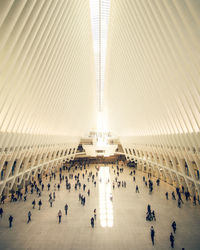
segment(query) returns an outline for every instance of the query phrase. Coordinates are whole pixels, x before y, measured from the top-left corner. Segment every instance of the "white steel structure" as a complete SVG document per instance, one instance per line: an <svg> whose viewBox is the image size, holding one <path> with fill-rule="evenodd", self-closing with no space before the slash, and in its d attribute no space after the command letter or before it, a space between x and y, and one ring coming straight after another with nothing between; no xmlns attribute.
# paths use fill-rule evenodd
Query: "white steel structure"
<svg viewBox="0 0 200 250"><path fill-rule="evenodd" d="M107 0L93 1L103 8L99 18L108 24L108 35L106 26L98 27L96 40L91 20L96 20L92 12L90 0L0 0L0 175L0 193L7 192L39 172L60 165L64 161L74 159L77 147L82 136L99 128L96 124L98 112L103 110L107 121L107 129L118 136L128 160L138 162L138 168L149 172L174 186L186 186L191 193L199 195L200 191L200 64L200 1L194 0L154 0L150 1L142 0ZM97 48L107 54L101 55L100 72L96 70L95 55Z"/></svg>

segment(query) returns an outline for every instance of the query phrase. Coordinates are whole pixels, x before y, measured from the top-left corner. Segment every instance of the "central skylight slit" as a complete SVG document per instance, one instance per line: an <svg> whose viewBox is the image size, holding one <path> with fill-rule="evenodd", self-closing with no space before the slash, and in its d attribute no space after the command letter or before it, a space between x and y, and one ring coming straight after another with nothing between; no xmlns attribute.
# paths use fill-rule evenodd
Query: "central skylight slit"
<svg viewBox="0 0 200 250"><path fill-rule="evenodd" d="M103 102L104 84L105 68L106 52L107 38L108 24L110 5L110 0L90 0L91 20L92 25L93 43L95 62L96 77L97 91L97 96L98 100L97 101L98 111L101 112L103 111Z"/></svg>

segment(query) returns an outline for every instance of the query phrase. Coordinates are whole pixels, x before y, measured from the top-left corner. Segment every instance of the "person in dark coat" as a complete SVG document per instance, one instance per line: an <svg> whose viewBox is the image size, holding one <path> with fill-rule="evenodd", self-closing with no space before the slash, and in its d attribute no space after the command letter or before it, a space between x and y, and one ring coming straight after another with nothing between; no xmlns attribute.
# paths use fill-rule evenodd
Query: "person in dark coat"
<svg viewBox="0 0 200 250"><path fill-rule="evenodd" d="M150 231L152 243L153 246L154 244L155 231L153 227L153 225L152 227L151 225Z"/></svg>
<svg viewBox="0 0 200 250"><path fill-rule="evenodd" d="M66 204L65 207L65 215L67 215L68 209L68 204Z"/></svg>
<svg viewBox="0 0 200 250"><path fill-rule="evenodd" d="M2 219L3 213L3 208L0 208L0 216Z"/></svg>
<svg viewBox="0 0 200 250"><path fill-rule="evenodd" d="M170 236L171 248L174 248L174 243L175 239L173 234L171 232Z"/></svg>
<svg viewBox="0 0 200 250"><path fill-rule="evenodd" d="M35 198L32 203L33 207L34 210L35 207L35 203L36 205Z"/></svg>
<svg viewBox="0 0 200 250"><path fill-rule="evenodd" d="M39 211L42 205L42 203L41 198L38 203L39 207Z"/></svg>
<svg viewBox="0 0 200 250"><path fill-rule="evenodd" d="M172 225L171 225L173 229L174 233L176 233L176 223L177 222L173 221Z"/></svg>
<svg viewBox="0 0 200 250"><path fill-rule="evenodd" d="M9 227L11 228L12 227L13 217L11 214L9 217Z"/></svg>
<svg viewBox="0 0 200 250"><path fill-rule="evenodd" d="M94 218L92 216L91 221L91 225L93 229L94 227Z"/></svg>

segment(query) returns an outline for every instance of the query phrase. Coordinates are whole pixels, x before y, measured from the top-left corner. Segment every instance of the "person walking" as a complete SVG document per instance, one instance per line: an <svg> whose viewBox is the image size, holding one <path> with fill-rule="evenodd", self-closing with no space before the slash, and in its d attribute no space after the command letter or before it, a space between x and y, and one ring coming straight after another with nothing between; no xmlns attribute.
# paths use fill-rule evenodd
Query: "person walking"
<svg viewBox="0 0 200 250"><path fill-rule="evenodd" d="M136 193L139 193L139 189L137 184L136 187Z"/></svg>
<svg viewBox="0 0 200 250"><path fill-rule="evenodd" d="M35 207L35 203L36 205L35 198L32 203L33 207L34 210Z"/></svg>
<svg viewBox="0 0 200 250"><path fill-rule="evenodd" d="M2 195L1 198L1 202L0 203L3 204L4 204L5 198L6 198L5 195Z"/></svg>
<svg viewBox="0 0 200 250"><path fill-rule="evenodd" d="M194 194L193 199L193 205L196 205L196 196Z"/></svg>
<svg viewBox="0 0 200 250"><path fill-rule="evenodd" d="M176 200L175 194L173 190L172 195L172 199L175 200Z"/></svg>
<svg viewBox="0 0 200 250"><path fill-rule="evenodd" d="M28 218L27 225L31 220L31 211L29 211L28 214Z"/></svg>
<svg viewBox="0 0 200 250"><path fill-rule="evenodd" d="M156 221L155 212L153 209L152 213L152 217L154 221Z"/></svg>
<svg viewBox="0 0 200 250"><path fill-rule="evenodd" d="M2 219L3 215L3 209L4 208L0 207L0 216Z"/></svg>
<svg viewBox="0 0 200 250"><path fill-rule="evenodd" d="M152 243L153 246L154 244L155 231L153 227L153 225L152 227L151 225L150 232Z"/></svg>
<svg viewBox="0 0 200 250"><path fill-rule="evenodd" d="M173 229L174 235L176 232L176 223L177 222L173 221L172 225L171 225Z"/></svg>
<svg viewBox="0 0 200 250"><path fill-rule="evenodd" d="M178 203L177 203L179 208L181 208L181 203L180 199L178 199Z"/></svg>
<svg viewBox="0 0 200 250"><path fill-rule="evenodd" d="M149 203L147 206L147 211L150 215L151 211L151 205Z"/></svg>
<svg viewBox="0 0 200 250"><path fill-rule="evenodd" d="M51 196L49 200L50 206L51 207L52 207L53 201L52 197Z"/></svg>
<svg viewBox="0 0 200 250"><path fill-rule="evenodd" d="M96 221L96 209L94 209L94 218Z"/></svg>
<svg viewBox="0 0 200 250"><path fill-rule="evenodd" d="M38 203L39 207L39 211L42 205L42 203L41 198Z"/></svg>
<svg viewBox="0 0 200 250"><path fill-rule="evenodd" d="M11 214L9 217L9 227L11 228L12 227L13 217Z"/></svg>
<svg viewBox="0 0 200 250"><path fill-rule="evenodd" d="M59 222L60 225L61 221L62 214L61 210L59 210L58 214Z"/></svg>
<svg viewBox="0 0 200 250"><path fill-rule="evenodd" d="M91 221L91 225L93 229L94 227L94 218L92 216Z"/></svg>
<svg viewBox="0 0 200 250"><path fill-rule="evenodd" d="M171 248L174 248L174 243L175 239L173 233L172 235L172 231L170 235Z"/></svg>
<svg viewBox="0 0 200 250"><path fill-rule="evenodd" d="M67 215L68 209L68 204L66 204L65 207L65 215Z"/></svg>

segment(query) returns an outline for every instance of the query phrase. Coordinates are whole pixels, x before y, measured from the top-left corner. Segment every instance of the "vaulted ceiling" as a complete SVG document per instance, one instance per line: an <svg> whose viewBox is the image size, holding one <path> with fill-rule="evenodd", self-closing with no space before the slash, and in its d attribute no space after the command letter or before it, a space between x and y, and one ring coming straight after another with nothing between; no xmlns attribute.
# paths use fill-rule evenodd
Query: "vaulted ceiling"
<svg viewBox="0 0 200 250"><path fill-rule="evenodd" d="M47 1L9 0L0 2L0 109L0 126L1 132L36 134L80 136L96 128L97 95L95 79L95 70L89 1L78 1L63 0ZM200 131L200 84L199 80L200 52L200 2L195 0L159 1L114 1L110 2L110 11L106 57L104 103L103 109L107 116L108 130L120 136L191 133Z"/></svg>
<svg viewBox="0 0 200 250"><path fill-rule="evenodd" d="M100 122L100 127L116 136L122 144L127 160L137 160L142 170L149 171L171 184L185 185L193 192L200 191L199 175L200 169L200 30L200 0L151 0L30 0L0 0L0 170L1 174L0 187L0 194L6 189L12 189L15 183L19 184L45 169L62 165L64 159L69 161L74 159L80 139L91 131L96 131Z"/></svg>

